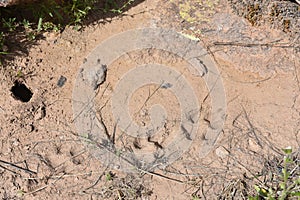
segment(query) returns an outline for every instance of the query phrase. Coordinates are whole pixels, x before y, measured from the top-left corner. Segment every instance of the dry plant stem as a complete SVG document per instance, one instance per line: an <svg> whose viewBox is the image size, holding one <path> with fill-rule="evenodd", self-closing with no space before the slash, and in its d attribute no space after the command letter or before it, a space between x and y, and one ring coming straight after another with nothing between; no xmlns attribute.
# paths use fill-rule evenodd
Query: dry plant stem
<svg viewBox="0 0 300 200"><path fill-rule="evenodd" d="M94 103L94 99L96 98L100 91L100 88L99 90L100 87L98 87L95 93L95 94L91 99L82 109L77 115L77 116L74 117L71 121L71 123L74 123L75 121L84 111L93 101Z"/></svg>
<svg viewBox="0 0 300 200"><path fill-rule="evenodd" d="M55 167L53 168L56 169L61 166L68 161L81 155L87 151L85 150L83 150L78 153L79 154L74 155L71 157L67 159Z"/></svg>
<svg viewBox="0 0 300 200"><path fill-rule="evenodd" d="M254 178L261 184L262 184L262 181L258 179L256 175L251 172L251 170L250 170L243 164L237 159L235 157L231 156L234 161L238 163L241 167L250 173L253 177Z"/></svg>
<svg viewBox="0 0 300 200"><path fill-rule="evenodd" d="M245 117L247 121L249 126L250 126L250 130L247 132L250 134L252 133L254 136L256 141L261 148L262 148L262 145L256 133L256 128L254 128L253 124L252 124L246 111L244 107L242 107L244 114Z"/></svg>
<svg viewBox="0 0 300 200"><path fill-rule="evenodd" d="M20 167L12 163L7 162L2 160L0 160L0 163L4 165L12 167L19 170L23 171L32 175L33 174L37 174L37 172L31 171L31 170ZM3 168L9 171L13 172L12 170L8 170L6 167L0 166Z"/></svg>
<svg viewBox="0 0 300 200"><path fill-rule="evenodd" d="M169 177L153 172L148 171L141 169L137 168L137 170L145 174L151 175L161 178L166 179L172 181L174 181L178 183L184 184L186 183L180 180Z"/></svg>
<svg viewBox="0 0 300 200"><path fill-rule="evenodd" d="M80 137L84 140L89 143L94 145L99 148L103 149L110 153L114 154L116 153L116 149L115 148L111 149L108 148L100 143L89 138L82 137ZM120 158L127 162L130 165L134 168L136 168L136 166L124 157L120 156Z"/></svg>
<svg viewBox="0 0 300 200"><path fill-rule="evenodd" d="M247 47L257 47L257 46L262 47L266 47L283 48L295 48L295 46L288 45L284 44L265 43L259 44L251 43L253 44L249 43L245 43L229 42L214 42L213 44L217 46L217 45L224 46L230 46ZM277 42L279 41L274 41Z"/></svg>
<svg viewBox="0 0 300 200"><path fill-rule="evenodd" d="M10 172L16 175L21 175L16 172L5 167L0 165L0 169L1 168Z"/></svg>
<svg viewBox="0 0 300 200"><path fill-rule="evenodd" d="M94 184L93 184L87 188L86 187L85 191L90 189L96 186L104 175L105 175L105 171L109 168L107 166L105 169L100 175L97 179Z"/></svg>
<svg viewBox="0 0 300 200"><path fill-rule="evenodd" d="M242 124L248 127L246 131L249 136L250 137L249 133L253 133L257 142L258 142L258 145L262 148L266 146L276 153L281 154L281 153L280 149L276 148L276 145L272 144L268 138L268 137L263 136L262 134L259 134L259 137L255 132L259 131L260 132L257 128L254 127L250 120L249 116L246 111L244 107L241 104L241 106L243 110L233 121L232 124L232 126L240 130L240 131L244 131L236 124L241 123L243 123L239 121L239 119L242 115L246 118L247 124ZM263 143L262 145L262 141L264 141Z"/></svg>
<svg viewBox="0 0 300 200"><path fill-rule="evenodd" d="M101 107L100 111L98 112L96 112L96 117L101 126L101 128L103 128L104 133L109 141L110 141L113 145L115 141L111 138L111 135L110 135L107 127L103 120L102 113L101 111L104 107L105 106Z"/></svg>
<svg viewBox="0 0 300 200"><path fill-rule="evenodd" d="M60 142L80 142L80 140L78 139L64 139L60 140L48 140L38 141L32 144L34 145L30 148L30 152L31 151L36 148L36 146L40 145L38 144L48 143L55 142L53 143Z"/></svg>
<svg viewBox="0 0 300 200"><path fill-rule="evenodd" d="M63 177L65 177L63 176L67 173L65 173L60 176L59 177L59 178L54 181L53 182L53 183L48 184L37 189L31 192L27 193L24 194L27 195L28 195L36 193L43 190L51 185L53 185Z"/></svg>
<svg viewBox="0 0 300 200"><path fill-rule="evenodd" d="M47 166L52 170L54 170L54 168L49 160L41 155L37 153L33 154L32 155L32 156L37 158L43 163Z"/></svg>
<svg viewBox="0 0 300 200"><path fill-rule="evenodd" d="M163 84L164 83L161 83L147 98L141 107L135 114L140 113L138 112L142 112L141 111L145 106L149 100L150 100L153 95L155 95L156 92L160 89Z"/></svg>
<svg viewBox="0 0 300 200"><path fill-rule="evenodd" d="M92 172L91 170L91 172L76 174L65 174L64 177L72 177L83 176L95 174L102 174L102 171L101 173L97 172ZM41 180L45 178L43 177L36 177L38 178L32 177L25 177L22 179L27 180ZM52 176L48 179L54 179L56 180L62 176Z"/></svg>

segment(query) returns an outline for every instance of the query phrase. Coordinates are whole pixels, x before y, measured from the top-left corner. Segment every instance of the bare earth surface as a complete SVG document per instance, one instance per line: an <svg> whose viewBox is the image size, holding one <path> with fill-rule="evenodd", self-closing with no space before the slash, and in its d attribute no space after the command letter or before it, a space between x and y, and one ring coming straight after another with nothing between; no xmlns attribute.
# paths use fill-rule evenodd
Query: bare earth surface
<svg viewBox="0 0 300 200"><path fill-rule="evenodd" d="M46 33L44 39L30 49L28 56L19 56L0 72L0 124L0 198L5 199L190 199L197 197L211 199L243 199L254 183L253 177L264 169L269 169L281 153L280 149L289 146L295 151L299 151L300 137L300 41L299 29L300 25L299 4L291 3L290 16L278 17L268 16L268 9L275 9L273 4L251 8L261 14L237 13L240 5L234 1L212 0L199 1L163 0L147 0L128 10L125 16L113 18L110 23L96 23L79 32L67 27L62 33ZM95 149L87 148L82 139L84 133L79 133L75 127L72 105L74 85L81 66L92 51L99 44L112 36L127 30L145 27L171 29L193 39L199 38L199 44L205 48L218 68L224 85L227 106L225 122L221 133L209 154L203 158L198 154L205 137L205 130L210 127L211 115L211 108L209 92L201 77L189 73L189 64L183 59L169 53L158 50L147 50L129 52L115 60L108 68L105 82L101 84L95 100L98 115L110 134L114 134L117 139L115 145L137 155L162 149L173 141L175 129L181 128L177 120L181 114L177 100L170 90L165 89L157 90L157 84L149 84L138 89L130 99L128 108L134 121L142 127L149 123L150 106L160 104L168 115L162 131L150 138L140 140L130 136L124 136L117 126L111 110L111 96L117 84L126 72L135 68L139 65L152 63L168 65L185 75L199 100L201 107L199 119L199 129L189 150L171 165L147 171L139 170L127 173L117 168L107 168L104 161L95 157ZM14 98L10 91L16 80L22 82L32 91L33 95L29 102L22 102ZM67 81L59 86L58 81L62 75ZM281 25L285 19L289 26ZM279 11L282 1L278 1Z"/></svg>

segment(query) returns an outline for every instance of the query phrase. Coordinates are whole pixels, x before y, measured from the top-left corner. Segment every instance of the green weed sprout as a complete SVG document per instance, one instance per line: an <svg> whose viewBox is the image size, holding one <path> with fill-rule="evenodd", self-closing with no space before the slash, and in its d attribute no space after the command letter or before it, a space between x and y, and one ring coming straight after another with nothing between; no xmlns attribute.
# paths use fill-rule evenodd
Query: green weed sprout
<svg viewBox="0 0 300 200"><path fill-rule="evenodd" d="M249 197L249 200L258 200L262 199L273 200L282 200L289 199L294 197L299 198L300 196L300 178L296 173L296 177L291 176L293 175L291 174L299 170L299 164L298 164L292 169L289 167L293 164L295 164L295 162L292 158L292 148L290 147L286 147L288 148L282 149L284 153L283 164L279 178L280 178L280 182L278 184L276 188L274 188L268 187L268 188L256 185L254 187L257 193L258 194L254 197Z"/></svg>

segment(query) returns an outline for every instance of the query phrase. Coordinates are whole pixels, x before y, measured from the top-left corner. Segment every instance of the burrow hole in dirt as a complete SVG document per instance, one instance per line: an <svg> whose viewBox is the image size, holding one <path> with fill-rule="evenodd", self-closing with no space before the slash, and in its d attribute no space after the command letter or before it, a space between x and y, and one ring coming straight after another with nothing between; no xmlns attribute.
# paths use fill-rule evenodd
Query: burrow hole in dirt
<svg viewBox="0 0 300 200"><path fill-rule="evenodd" d="M15 81L13 87L12 85L11 91L12 93L14 98L23 102L29 102L32 97L33 94L29 88L24 84L18 81Z"/></svg>

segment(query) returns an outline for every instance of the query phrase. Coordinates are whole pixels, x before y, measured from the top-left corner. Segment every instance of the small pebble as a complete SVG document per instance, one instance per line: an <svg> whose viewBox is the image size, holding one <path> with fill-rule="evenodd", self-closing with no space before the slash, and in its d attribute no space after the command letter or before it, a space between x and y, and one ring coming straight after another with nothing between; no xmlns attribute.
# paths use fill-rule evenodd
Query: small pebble
<svg viewBox="0 0 300 200"><path fill-rule="evenodd" d="M162 87L160 88L167 89L172 87L172 84L170 83L164 83L160 86Z"/></svg>
<svg viewBox="0 0 300 200"><path fill-rule="evenodd" d="M57 83L57 86L62 87L65 83L67 80L67 78L63 76L60 76L60 77Z"/></svg>
<svg viewBox="0 0 300 200"><path fill-rule="evenodd" d="M223 159L227 157L228 155L229 157L229 153L228 150L221 146L219 147L215 150L215 153L219 158Z"/></svg>

